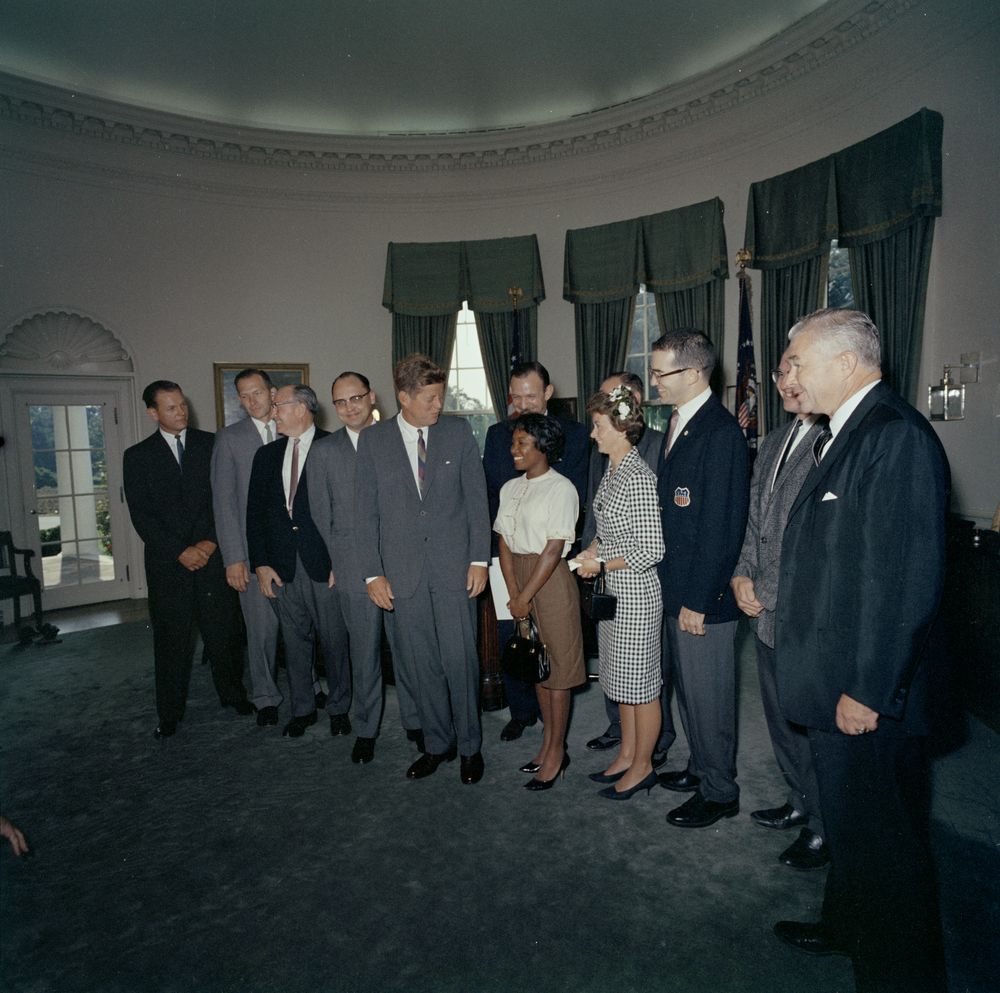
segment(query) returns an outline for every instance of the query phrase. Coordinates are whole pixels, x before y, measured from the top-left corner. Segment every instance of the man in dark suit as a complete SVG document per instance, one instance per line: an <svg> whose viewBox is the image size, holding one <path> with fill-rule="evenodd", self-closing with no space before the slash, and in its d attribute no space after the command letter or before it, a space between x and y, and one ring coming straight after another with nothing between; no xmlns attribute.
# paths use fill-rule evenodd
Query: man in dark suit
<svg viewBox="0 0 1000 993"><path fill-rule="evenodd" d="M360 373L347 371L335 378L331 389L333 405L344 428L315 442L310 453L309 500L313 519L328 548L333 578L333 610L338 613L342 627L349 633L349 653L353 684L354 721L357 736L352 752L352 761L361 765L372 761L382 713L383 693L380 650L383 612L370 600L358 557L356 507L355 503L357 448L361 433L373 425L376 397L368 379Z"/></svg>
<svg viewBox="0 0 1000 993"><path fill-rule="evenodd" d="M313 670L315 642L318 635L326 667L328 686L327 708L332 736L350 734L350 675L345 633L333 604L331 565L327 545L312 519L307 481L309 452L315 440L328 434L314 425L319 403L312 388L299 384L278 389L273 404L280 439L257 450L253 463L247 501L247 543L250 567L255 572L262 594L273 604L280 622L291 698L292 717L283 730L284 736L299 737L315 722L317 701Z"/></svg>
<svg viewBox="0 0 1000 993"><path fill-rule="evenodd" d="M801 827L798 838L778 856L780 862L798 870L820 869L829 862L829 849L825 843L815 775L806 729L789 722L780 711L775 680L774 619L783 536L789 512L813 463L812 447L826 419L803 410L800 391L783 387L789 365L785 355L771 376L781 395L785 410L797 415L790 426L770 431L762 444L754 464L747 529L732 585L738 607L755 621L758 673L763 709L776 759L790 790L785 803L777 807L751 812L753 822L777 830Z"/></svg>
<svg viewBox="0 0 1000 993"><path fill-rule="evenodd" d="M414 354L398 362L393 376L401 413L364 431L360 437L356 475L359 562L372 602L395 615L393 646L397 673L415 694L426 750L407 771L408 778L418 779L432 774L441 763L461 754L460 778L465 785L479 782L484 772L479 714L479 663L476 642L476 597L485 589L490 545L486 487L478 447L466 420L441 416L446 374L425 356Z"/></svg>
<svg viewBox="0 0 1000 993"><path fill-rule="evenodd" d="M794 947L817 954L851 954L858 993L941 993L945 987L939 912L927 831L927 785L926 738L932 704L928 686L938 658L929 648L929 633L941 597L945 571L945 531L951 478L942 446L926 419L881 382L879 335L867 314L848 310L824 310L806 317L790 331L786 388L800 391L804 407L830 416L829 429L814 446L816 461L789 513L782 551L776 618L777 685L784 716L807 727L817 775L821 808L832 860L820 924L778 921L774 933Z"/></svg>
<svg viewBox="0 0 1000 993"><path fill-rule="evenodd" d="M133 524L144 544L144 560L149 593L149 610L153 630L156 701L159 722L154 734L159 738L172 736L184 713L192 663L194 629L197 625L209 656L214 684L222 706L232 706L240 715L252 712L243 683L236 598L227 585L213 520L210 475L213 434L188 427L188 404L178 384L158 379L142 391L147 413L159 429L124 453L124 489Z"/></svg>
<svg viewBox="0 0 1000 993"><path fill-rule="evenodd" d="M548 404L554 392L547 369L539 362L527 361L513 367L509 384L509 394L513 411L511 417L488 428L483 451L483 465L488 489L490 526L495 520L499 505L499 492L504 483L518 475L511 454L511 444L517 417L524 413L548 414ZM551 466L576 486L581 508L585 505L589 454L589 433L583 423L557 418L564 432L565 450L561 460ZM510 741L520 738L525 728L534 725L540 715L534 686L505 673L503 677L505 693L511 716L501 733L501 740ZM505 643L514 633L513 621L500 621L500 644ZM498 553L496 535L491 532L491 548L494 558Z"/></svg>
<svg viewBox="0 0 1000 993"><path fill-rule="evenodd" d="M668 667L669 655L663 654L663 687L661 691L661 732L652 759L653 769L658 768L666 762L669 749L676 737L671 710L672 687ZM596 518L593 506L595 494L607 469L608 458L594 446L590 453L585 520L581 537L581 547L588 548L596 536ZM621 728L618 704L605 696L605 707L609 722L607 729L600 735L587 742L587 748L599 751L618 746L621 736ZM636 446L641 456L653 472L657 472L665 438L661 431L645 426ZM637 403L641 405L644 399L644 384L640 377L628 370L610 374L600 385L600 392L607 394L617 387L624 385L631 391Z"/></svg>
<svg viewBox="0 0 1000 993"><path fill-rule="evenodd" d="M276 725L282 696L276 682L279 624L277 615L250 571L246 532L246 513L251 471L256 451L277 438L272 402L275 391L269 376L265 370L249 368L237 373L234 386L247 417L221 429L216 435L211 467L213 506L219 545L229 586L237 591L246 627L248 666L251 685L251 701L257 709L257 724L261 726Z"/></svg>
<svg viewBox="0 0 1000 993"><path fill-rule="evenodd" d="M748 458L746 441L737 422L708 388L716 357L711 342L699 331L678 328L653 342L650 373L662 401L674 407L658 473L658 488L666 553L659 567L663 594L665 639L682 721L691 753L686 770L660 774L660 784L669 790L694 793L686 802L667 815L668 824L699 829L739 813L739 790L735 780L736 711L735 634L739 613L730 584L745 532L748 497Z"/></svg>

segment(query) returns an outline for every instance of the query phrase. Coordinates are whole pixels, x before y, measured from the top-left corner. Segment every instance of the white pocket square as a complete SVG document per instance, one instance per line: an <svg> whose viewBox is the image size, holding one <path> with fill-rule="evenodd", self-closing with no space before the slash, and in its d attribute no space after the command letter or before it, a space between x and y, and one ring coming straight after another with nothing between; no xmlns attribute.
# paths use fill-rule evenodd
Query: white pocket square
<svg viewBox="0 0 1000 993"><path fill-rule="evenodd" d="M838 499L837 495L828 490L822 498L822 502L830 501Z"/></svg>

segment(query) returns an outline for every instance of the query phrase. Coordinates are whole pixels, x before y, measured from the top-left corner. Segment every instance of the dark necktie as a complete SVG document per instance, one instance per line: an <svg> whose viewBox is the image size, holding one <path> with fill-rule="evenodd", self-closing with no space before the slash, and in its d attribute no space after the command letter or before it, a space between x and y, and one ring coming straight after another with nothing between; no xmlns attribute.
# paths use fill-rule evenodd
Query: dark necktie
<svg viewBox="0 0 1000 993"><path fill-rule="evenodd" d="M813 448L813 457L815 465L818 466L823 456L823 451L827 443L833 435L828 426L824 426L821 430L814 443Z"/></svg>
<svg viewBox="0 0 1000 993"><path fill-rule="evenodd" d="M181 434L175 435L177 452L177 458L179 466L183 469L184 447Z"/></svg>
<svg viewBox="0 0 1000 993"><path fill-rule="evenodd" d="M774 476L774 482L776 483L786 463L803 423L802 419L796 419L788 438L780 460Z"/></svg>
<svg viewBox="0 0 1000 993"><path fill-rule="evenodd" d="M299 452L300 438L294 438L293 443L289 488L288 503L288 508L289 516L293 515L293 505L299 479Z"/></svg>
<svg viewBox="0 0 1000 993"><path fill-rule="evenodd" d="M420 496L422 500L424 498L426 486L426 474L427 450L422 428L418 428L417 453L417 466Z"/></svg>
<svg viewBox="0 0 1000 993"><path fill-rule="evenodd" d="M665 459L673 444L679 418L679 409L675 406L671 416L664 448L664 457Z"/></svg>

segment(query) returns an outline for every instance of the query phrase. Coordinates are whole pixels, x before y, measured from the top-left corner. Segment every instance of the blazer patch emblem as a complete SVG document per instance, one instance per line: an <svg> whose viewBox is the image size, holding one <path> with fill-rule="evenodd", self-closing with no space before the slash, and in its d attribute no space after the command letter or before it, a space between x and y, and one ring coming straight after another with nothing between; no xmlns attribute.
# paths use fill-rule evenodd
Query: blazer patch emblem
<svg viewBox="0 0 1000 993"><path fill-rule="evenodd" d="M686 487L677 487L675 490L673 501L676 506L681 507L688 507L691 502L690 490Z"/></svg>

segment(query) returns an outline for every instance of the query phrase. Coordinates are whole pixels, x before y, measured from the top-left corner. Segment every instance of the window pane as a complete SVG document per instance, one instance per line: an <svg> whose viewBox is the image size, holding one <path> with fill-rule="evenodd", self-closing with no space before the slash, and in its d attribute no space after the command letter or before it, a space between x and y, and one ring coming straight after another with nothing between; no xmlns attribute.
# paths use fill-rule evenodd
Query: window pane
<svg viewBox="0 0 1000 993"><path fill-rule="evenodd" d="M89 439L89 447L102 449L105 447L104 428L104 411L102 406L87 406L87 415Z"/></svg>
<svg viewBox="0 0 1000 993"><path fill-rule="evenodd" d="M459 324L456 337L457 353L457 366L461 368L481 366L481 355L477 332L474 323Z"/></svg>
<svg viewBox="0 0 1000 993"><path fill-rule="evenodd" d="M54 421L53 408L49 406L29 406L29 419L32 437L32 448L37 449L51 449L55 447L54 434Z"/></svg>
<svg viewBox="0 0 1000 993"><path fill-rule="evenodd" d="M827 307L854 307L854 302L848 250L839 247L837 241L832 241L829 259L827 294Z"/></svg>

